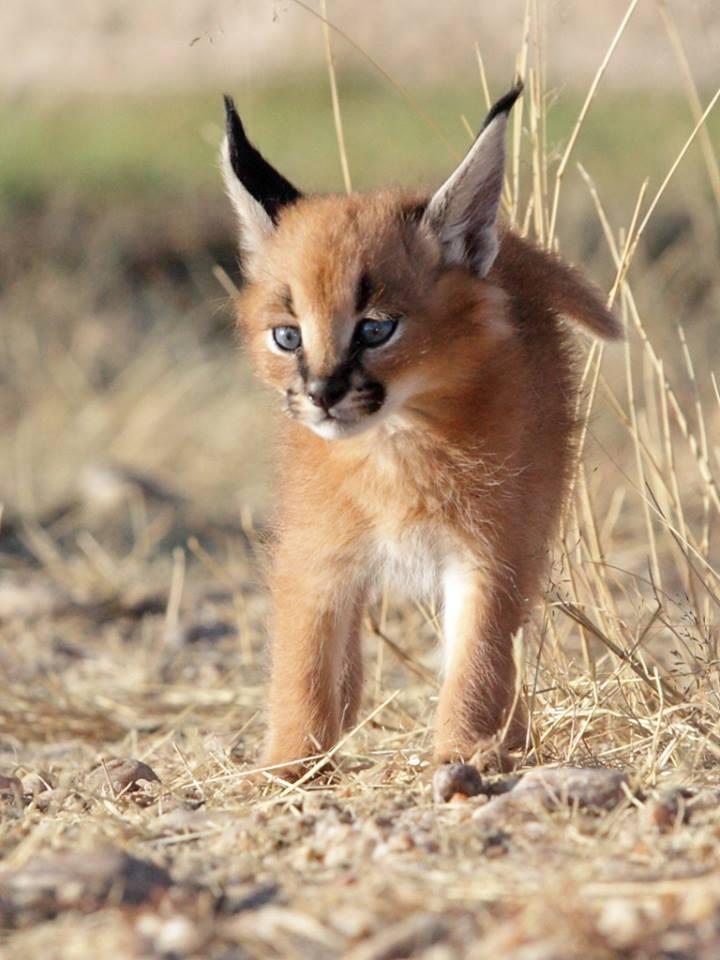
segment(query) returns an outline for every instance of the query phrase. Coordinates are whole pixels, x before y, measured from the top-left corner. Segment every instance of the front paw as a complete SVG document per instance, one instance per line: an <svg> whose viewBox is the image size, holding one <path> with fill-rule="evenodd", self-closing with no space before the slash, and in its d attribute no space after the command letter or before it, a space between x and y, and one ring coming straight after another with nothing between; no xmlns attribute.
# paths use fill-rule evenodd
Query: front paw
<svg viewBox="0 0 720 960"><path fill-rule="evenodd" d="M295 781L313 767L318 762L318 757L305 747L299 747L287 749L271 745L262 754L260 765L262 773L285 780Z"/></svg>
<svg viewBox="0 0 720 960"><path fill-rule="evenodd" d="M435 764L439 766L447 764L471 764L482 772L509 773L519 764L519 759L511 756L504 744L500 743L497 738L481 738L472 740L466 739L460 740L444 741L436 744L433 760Z"/></svg>
<svg viewBox="0 0 720 960"><path fill-rule="evenodd" d="M327 769L329 762L319 750L306 740L297 740L293 738L284 738L276 737L271 739L262 756L261 765L263 772L281 779L295 781L312 770L316 775Z"/></svg>

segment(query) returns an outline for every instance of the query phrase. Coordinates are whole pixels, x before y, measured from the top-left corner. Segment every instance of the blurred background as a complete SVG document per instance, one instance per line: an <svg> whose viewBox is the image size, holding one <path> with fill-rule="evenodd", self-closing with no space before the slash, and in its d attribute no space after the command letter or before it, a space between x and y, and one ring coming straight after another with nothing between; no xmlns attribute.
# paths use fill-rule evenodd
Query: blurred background
<svg viewBox="0 0 720 960"><path fill-rule="evenodd" d="M210 522L246 524L268 512L272 430L265 395L254 386L233 335L226 289L239 281L232 219L216 167L224 90L234 95L252 138L289 178L306 190L343 190L320 5L289 0L221 0L166 3L27 0L0 7L0 211L0 489L6 538L32 522L56 543L74 542L78 526L108 530L121 511L124 549L141 540L168 546L163 523L153 533L140 515L149 505L177 504ZM494 5L457 0L354 3L329 0L327 12L351 179L356 189L396 183L431 187L442 179L466 148L486 109L479 63L483 62L493 98L511 83L525 34L523 0ZM642 183L647 180L646 206L681 149L718 79L720 20L714 0L641 0L634 7L600 82L565 172L556 238L561 252L608 290L616 273L595 204L577 161L592 179L613 233L629 227ZM718 174L711 147L720 132L717 110L678 167L639 244L630 275L644 319L669 370L679 369L678 396L693 409L694 397L674 325L681 321L699 363L717 355ZM549 0L530 4L537 24L528 40L527 60L545 81L543 132L551 179L589 88L628 8L624 0ZM608 378L623 381L624 357L620 348L609 357ZM533 177L528 160L518 170L522 185ZM525 112L523 150L534 137ZM708 367L700 377L714 405Z"/></svg>

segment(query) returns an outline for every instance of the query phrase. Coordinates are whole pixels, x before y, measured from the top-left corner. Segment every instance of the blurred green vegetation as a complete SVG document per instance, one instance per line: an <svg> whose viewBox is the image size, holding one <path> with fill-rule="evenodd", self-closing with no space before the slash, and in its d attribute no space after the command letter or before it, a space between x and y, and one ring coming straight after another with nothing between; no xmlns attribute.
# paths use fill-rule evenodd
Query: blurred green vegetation
<svg viewBox="0 0 720 960"><path fill-rule="evenodd" d="M215 158L223 121L220 91L209 95L109 99L101 96L50 106L28 102L0 105L0 202L5 206L32 204L55 190L67 190L90 199L142 202L143 198L214 192L220 188ZM444 174L466 147L470 139L462 117L476 130L486 110L479 83L412 91L413 105L380 81L368 77L340 76L340 97L353 185L359 189L396 182L421 186ZM591 108L574 153L606 192L633 197L646 175L657 186L693 127L690 111L683 97L601 91ZM326 75L281 80L268 87L233 91L252 140L304 189L341 190L342 182L327 79ZM559 90L548 114L548 144L557 155L569 136L583 100L576 91ZM704 175L700 153L695 145L678 172L675 189ZM720 110L709 121L710 136L720 140Z"/></svg>

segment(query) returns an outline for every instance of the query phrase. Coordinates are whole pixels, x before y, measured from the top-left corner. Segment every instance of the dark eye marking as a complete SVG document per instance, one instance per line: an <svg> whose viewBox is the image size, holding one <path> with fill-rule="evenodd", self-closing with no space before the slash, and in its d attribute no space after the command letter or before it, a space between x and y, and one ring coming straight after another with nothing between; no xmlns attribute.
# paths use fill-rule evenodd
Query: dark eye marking
<svg viewBox="0 0 720 960"><path fill-rule="evenodd" d="M378 347L388 342L395 332L398 326L398 320L394 318L369 318L359 322L355 328L354 339L357 344L362 347L373 348Z"/></svg>
<svg viewBox="0 0 720 960"><path fill-rule="evenodd" d="M370 301L373 292L372 283L368 273L364 271L359 278L357 290L355 307L356 313L361 314L365 311Z"/></svg>
<svg viewBox="0 0 720 960"><path fill-rule="evenodd" d="M285 286L280 297L282 306L285 311L292 316L296 317L292 295L292 293L289 286Z"/></svg>
<svg viewBox="0 0 720 960"><path fill-rule="evenodd" d="M287 326L277 326L272 329L272 334L275 344L282 350L286 352L295 352L301 345L302 341L301 332L299 327L286 325Z"/></svg>

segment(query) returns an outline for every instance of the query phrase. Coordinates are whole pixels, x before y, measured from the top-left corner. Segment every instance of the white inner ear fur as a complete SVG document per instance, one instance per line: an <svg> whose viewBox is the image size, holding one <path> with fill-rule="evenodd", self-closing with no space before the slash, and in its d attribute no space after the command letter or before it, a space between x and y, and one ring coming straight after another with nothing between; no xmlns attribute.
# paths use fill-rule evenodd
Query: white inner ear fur
<svg viewBox="0 0 720 960"><path fill-rule="evenodd" d="M230 161L227 135L223 140L220 152L220 162L226 191L236 212L239 222L239 240L241 251L250 262L260 255L266 242L274 231L274 225L270 217L261 204L253 197L236 176Z"/></svg>
<svg viewBox="0 0 720 960"><path fill-rule="evenodd" d="M446 263L466 265L481 277L485 276L492 266L499 249L496 223L502 188L505 159L504 140L508 114L501 113L482 131L462 162L433 196L424 215L424 220L440 239Z"/></svg>

